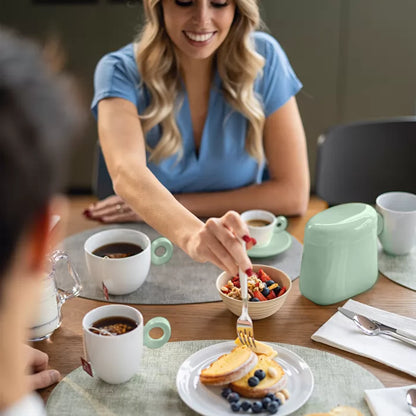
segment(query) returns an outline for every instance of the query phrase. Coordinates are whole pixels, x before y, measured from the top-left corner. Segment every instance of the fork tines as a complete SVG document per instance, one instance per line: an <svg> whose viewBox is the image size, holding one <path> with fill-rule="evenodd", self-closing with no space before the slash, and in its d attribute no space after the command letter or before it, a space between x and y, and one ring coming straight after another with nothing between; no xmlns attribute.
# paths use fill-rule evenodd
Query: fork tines
<svg viewBox="0 0 416 416"><path fill-rule="evenodd" d="M239 330L238 333L238 337L241 343L251 348L255 348L256 346L255 340L252 331L249 329L245 329L243 330Z"/></svg>

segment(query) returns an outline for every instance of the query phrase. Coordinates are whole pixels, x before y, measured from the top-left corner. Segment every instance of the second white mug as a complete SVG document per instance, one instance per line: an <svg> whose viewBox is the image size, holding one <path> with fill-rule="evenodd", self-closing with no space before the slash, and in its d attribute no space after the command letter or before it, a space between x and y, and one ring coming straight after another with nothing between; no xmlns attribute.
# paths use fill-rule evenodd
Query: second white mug
<svg viewBox="0 0 416 416"><path fill-rule="evenodd" d="M416 244L416 195L411 193L403 192L388 192L378 196L376 200L376 208L383 219L383 228L379 238L384 250L388 253L394 255L404 255L409 253Z"/></svg>
<svg viewBox="0 0 416 416"><path fill-rule="evenodd" d="M138 289L144 282L149 272L151 263L156 265L166 263L171 258L173 250L172 243L167 239L163 237L158 238L151 242L147 235L142 232L136 230L121 228L116 228L95 233L87 239L84 245L84 249L88 271L95 282L100 288L104 284L107 289L109 294L118 295L123 295L128 294ZM103 257L94 253L95 250L107 245L116 243L131 244L139 246L139 252L133 255L121 258L113 258ZM165 250L161 256L157 255L156 250L162 246Z"/></svg>

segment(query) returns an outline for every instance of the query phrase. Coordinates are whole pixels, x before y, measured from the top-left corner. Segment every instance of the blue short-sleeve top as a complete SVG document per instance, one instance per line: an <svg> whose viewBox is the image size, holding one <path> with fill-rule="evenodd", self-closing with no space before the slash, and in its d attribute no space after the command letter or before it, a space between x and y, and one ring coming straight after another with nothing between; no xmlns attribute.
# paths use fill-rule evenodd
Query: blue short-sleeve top
<svg viewBox="0 0 416 416"><path fill-rule="evenodd" d="M260 164L245 151L247 119L228 104L221 91L221 80L217 72L211 88L207 116L203 130L199 153L196 152L188 98L185 89L182 93L182 99L176 115L176 121L182 137L183 149L183 156L179 161L177 155L172 155L157 164L148 160L148 167L163 185L173 193L223 191L242 187L261 182L265 163ZM93 114L97 118L97 107L100 100L110 97L118 97L131 101L137 108L138 114L143 114L150 101L150 94L146 87L142 85L135 58L133 44L129 44L117 51L105 55L99 62L95 71L94 82L95 92L91 107ZM302 85L295 74L284 51L274 37L262 32L255 32L253 35L256 51L265 58L265 64L262 72L257 78L254 85L255 92L262 104L266 117L273 113L299 91ZM161 138L161 127L156 126L146 134L146 142L153 148Z"/></svg>

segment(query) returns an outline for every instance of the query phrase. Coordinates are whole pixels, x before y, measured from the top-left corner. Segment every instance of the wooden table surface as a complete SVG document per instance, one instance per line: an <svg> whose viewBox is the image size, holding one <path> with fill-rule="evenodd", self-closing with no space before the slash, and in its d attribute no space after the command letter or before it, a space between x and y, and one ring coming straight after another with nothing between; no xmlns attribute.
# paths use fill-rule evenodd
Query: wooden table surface
<svg viewBox="0 0 416 416"><path fill-rule="evenodd" d="M299 289L299 279L295 279L291 293L282 309L269 318L254 322L256 338L260 340L293 344L327 351L351 360L365 367L381 380L386 387L400 386L415 383L415 378L377 362L312 341L310 336L336 312L336 308L345 302L324 306L317 305L301 295ZM210 339L233 339L235 335L236 316L226 309L222 302L176 305L136 305L146 321L155 316L164 316L170 321L172 328L171 341ZM49 340L33 343L35 347L47 353L50 358L50 366L59 370L63 376L80 366L80 358L83 353L81 320L88 311L106 303L77 297L68 301L63 307L63 321L61 326ZM379 308L414 318L416 314L416 292L401 286L380 275L375 287L353 298L358 301ZM70 197L70 213L66 235L70 235L101 225L87 220L81 215L84 208L95 198L88 196ZM306 216L290 218L288 231L303 243L305 224L311 217L326 208L326 203L312 196ZM46 401L54 386L39 391L41 395ZM203 316L203 320L198 319Z"/></svg>

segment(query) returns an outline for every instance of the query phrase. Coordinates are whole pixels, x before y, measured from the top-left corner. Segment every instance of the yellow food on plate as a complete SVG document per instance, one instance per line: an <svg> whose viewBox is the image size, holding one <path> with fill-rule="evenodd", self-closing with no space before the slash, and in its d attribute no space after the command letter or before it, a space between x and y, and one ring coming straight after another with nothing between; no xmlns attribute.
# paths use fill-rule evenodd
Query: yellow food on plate
<svg viewBox="0 0 416 416"><path fill-rule="evenodd" d="M242 346L236 346L230 353L222 355L216 360L210 364L210 366L202 370L199 376L201 383L209 385L223 385L228 384L239 379L249 372L257 363L259 357L250 349L244 345Z"/></svg>
<svg viewBox="0 0 416 416"><path fill-rule="evenodd" d="M251 348L252 351L258 355L264 355L270 358L272 358L276 357L278 353L271 346L264 343L256 340L256 342L255 340L256 346ZM235 344L239 346L243 345L239 339L240 338L236 338L234 342L235 342Z"/></svg>
<svg viewBox="0 0 416 416"><path fill-rule="evenodd" d="M276 393L284 388L286 384L286 376L282 367L274 360L264 355L260 355L257 363L255 367L240 379L234 382L232 382L230 386L232 390L248 398L263 398L269 393ZM249 379L254 376L257 370L263 370L265 375L265 376L256 386L252 387L249 384Z"/></svg>
<svg viewBox="0 0 416 416"><path fill-rule="evenodd" d="M352 407L346 406L339 406L326 413L311 413L304 416L363 416L363 414L358 410Z"/></svg>

